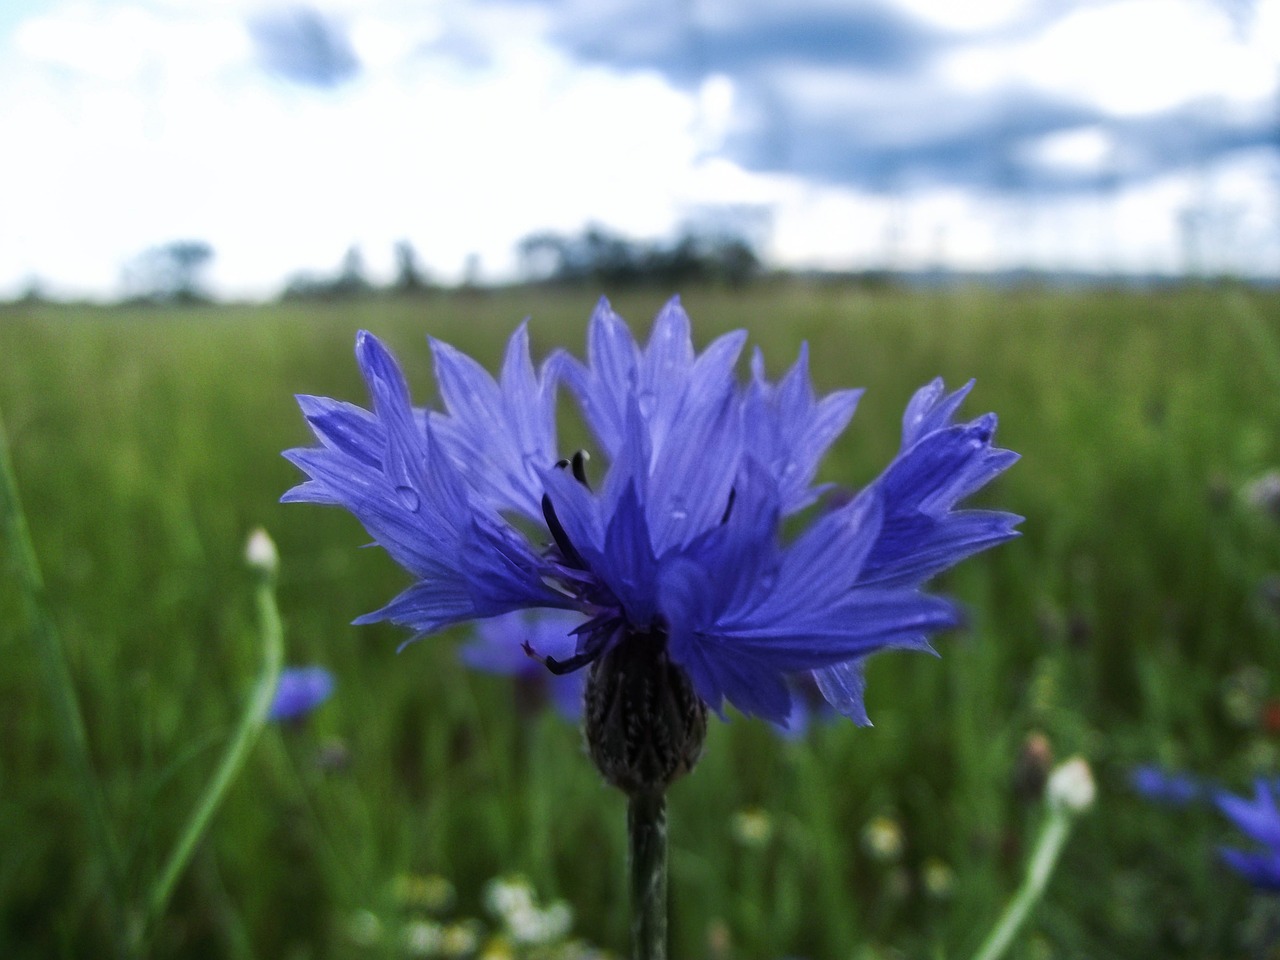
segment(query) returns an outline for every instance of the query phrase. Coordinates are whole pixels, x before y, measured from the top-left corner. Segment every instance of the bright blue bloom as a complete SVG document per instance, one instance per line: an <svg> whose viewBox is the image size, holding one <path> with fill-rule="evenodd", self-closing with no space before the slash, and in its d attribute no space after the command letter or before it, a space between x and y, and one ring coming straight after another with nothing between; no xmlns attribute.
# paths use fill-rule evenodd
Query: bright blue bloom
<svg viewBox="0 0 1280 960"><path fill-rule="evenodd" d="M334 678L328 670L320 666L287 667L281 673L274 698L268 713L269 720L294 720L307 714L326 701L332 694L334 687Z"/></svg>
<svg viewBox="0 0 1280 960"><path fill-rule="evenodd" d="M644 347L603 299L591 319L585 363L559 350L535 371L524 325L511 338L498 380L449 345L431 341L444 410L415 409L395 358L370 334L360 333L355 351L374 403L372 412L339 401L301 396L302 409L322 446L285 453L310 478L283 498L344 506L417 582L362 623L390 620L425 635L455 623L531 608L573 609L583 617L571 657L547 657L547 666L561 672L585 666L614 648L624 636L652 636L711 708L723 711L724 702L782 724L792 710L787 677L809 673L836 710L864 724L862 661L885 648L929 650L927 634L956 625L961 617L952 602L920 592L926 578L970 555L1016 535L1013 514L955 507L1018 458L992 445L995 415L957 423L952 419L972 384L948 395L939 379L918 391L907 407L900 451L880 477L786 541L782 523L813 502L823 488L812 485L822 457L855 411L858 390L815 396L805 354L777 383L768 381L758 352L745 385L734 374L746 332L727 333L696 354L686 314L676 298L663 308ZM565 460L556 440L555 392L565 385L595 437L603 467L589 471L584 455Z"/></svg>
<svg viewBox="0 0 1280 960"><path fill-rule="evenodd" d="M1209 791L1205 784L1185 773L1169 771L1155 765L1147 764L1135 767L1130 773L1130 784L1135 791L1147 799L1159 803L1164 803L1174 806L1185 806L1206 796Z"/></svg>
<svg viewBox="0 0 1280 960"><path fill-rule="evenodd" d="M576 639L572 633L583 621L582 615L566 611L519 611L476 622L474 637L459 648L459 657L465 665L479 671L510 676L548 696L563 717L576 721L582 717L586 670L558 676L547 670L539 660L550 657L557 661L570 659L576 653Z"/></svg>
<svg viewBox="0 0 1280 960"><path fill-rule="evenodd" d="M1218 808L1247 836L1261 846L1261 850L1247 851L1226 847L1219 848L1219 853L1224 863L1242 876L1257 889L1280 892L1280 813L1276 803L1280 782L1269 782L1259 777L1255 784L1255 795L1253 801L1221 791L1215 798Z"/></svg>
<svg viewBox="0 0 1280 960"><path fill-rule="evenodd" d="M773 731L784 741L795 743L805 738L813 725L817 723L834 720L838 715L825 698L811 673L800 673L789 677L788 687L791 698L790 712L784 722L773 724Z"/></svg>

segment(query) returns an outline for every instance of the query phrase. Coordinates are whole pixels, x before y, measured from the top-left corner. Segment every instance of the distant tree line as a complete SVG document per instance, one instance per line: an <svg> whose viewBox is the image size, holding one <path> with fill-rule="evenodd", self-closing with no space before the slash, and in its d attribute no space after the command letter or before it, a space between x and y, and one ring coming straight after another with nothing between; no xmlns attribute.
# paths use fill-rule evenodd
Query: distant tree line
<svg viewBox="0 0 1280 960"><path fill-rule="evenodd" d="M127 301L147 303L193 303L207 301L209 297L204 281L204 274L214 257L213 247L203 240L177 240L148 249L135 257L124 267L122 279Z"/></svg>
<svg viewBox="0 0 1280 960"><path fill-rule="evenodd" d="M585 285L611 289L640 286L674 289L700 284L718 284L738 288L760 274L762 264L751 242L727 228L686 228L669 241L637 241L599 226L590 226L576 236L544 231L526 237L518 243L519 267L526 283ZM127 262L122 269L123 302L141 304L184 304L208 302L211 296L205 276L215 256L214 248L203 240L181 239L150 247ZM436 289L412 244L404 239L394 246L395 269L392 281L384 287L369 280L360 248L354 245L347 249L336 270L330 273L302 272L289 277L279 297L283 300L350 300L376 293L415 295ZM468 257L462 289L481 287L479 257ZM45 298L39 279L32 278L19 298L33 303Z"/></svg>
<svg viewBox="0 0 1280 960"><path fill-rule="evenodd" d="M310 273L299 273L290 278L281 294L281 300L332 300L351 299L366 295L375 290L375 286L367 277L362 254L358 246L352 246L347 250L335 275L318 275ZM411 294L423 292L432 286L412 244L403 240L396 243L394 250L396 266L394 279L387 290L394 293Z"/></svg>
<svg viewBox="0 0 1280 960"><path fill-rule="evenodd" d="M530 235L518 244L521 272L531 280L553 284L592 284L613 288L632 286L654 286L670 289L700 283L718 283L739 288L758 274L762 263L748 240L728 232L687 229L668 242L646 242L629 239L599 226L591 226L576 236L544 231Z"/></svg>

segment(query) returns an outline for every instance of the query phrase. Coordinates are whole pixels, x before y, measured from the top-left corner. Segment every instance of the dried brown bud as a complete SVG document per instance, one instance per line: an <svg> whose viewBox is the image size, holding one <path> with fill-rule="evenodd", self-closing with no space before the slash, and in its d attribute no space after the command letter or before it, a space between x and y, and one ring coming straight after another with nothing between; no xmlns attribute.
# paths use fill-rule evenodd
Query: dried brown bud
<svg viewBox="0 0 1280 960"><path fill-rule="evenodd" d="M691 770L700 757L707 730L706 709L683 669L668 660L665 633L628 633L617 645L593 663L586 690L585 728L589 753L605 780L629 794L661 793L674 781Z"/></svg>
<svg viewBox="0 0 1280 960"><path fill-rule="evenodd" d="M1037 801L1042 796L1049 773L1053 766L1054 756L1052 747L1047 737L1039 731L1031 731L1025 738L1017 758L1014 769L1013 785L1016 796L1025 801Z"/></svg>

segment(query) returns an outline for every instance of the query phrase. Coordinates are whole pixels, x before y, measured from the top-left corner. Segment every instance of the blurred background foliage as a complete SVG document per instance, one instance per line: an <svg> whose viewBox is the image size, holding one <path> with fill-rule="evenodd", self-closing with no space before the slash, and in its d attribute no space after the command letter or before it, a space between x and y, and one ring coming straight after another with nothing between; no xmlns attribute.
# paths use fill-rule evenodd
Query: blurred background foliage
<svg viewBox="0 0 1280 960"><path fill-rule="evenodd" d="M885 654L869 666L870 730L821 721L790 743L756 720L714 724L702 766L671 793L674 956L719 958L963 956L974 949L1017 882L1038 814L1034 794L1046 757L1083 753L1094 764L1101 790L1014 957L1235 957L1248 946L1262 908L1213 855L1230 831L1207 806L1155 807L1129 788L1130 770L1151 761L1242 789L1256 773L1275 774L1280 727L1280 482L1267 473L1280 468L1280 296L1228 284L1137 290L960 287L936 290L793 281L684 291L699 346L721 331L747 326L777 376L807 339L819 388L867 387L858 415L827 461L822 479L859 487L896 451L902 408L914 389L934 376L979 381L965 411L1000 413L999 441L1025 458L979 499L1026 516L1023 538L959 567L936 585L967 604L969 626L939 640L940 658ZM427 332L495 367L510 329L527 314L537 354L563 345L580 352L594 294L545 287L448 293L418 287L395 294L253 306L84 307L30 301L0 306L0 397L27 515L82 704L112 826L125 852L125 902L140 902L245 705L260 656L243 540L259 524L277 539L288 662L324 664L337 678L333 698L304 721L270 727L226 799L153 940L154 956L357 957L427 955L445 948L421 924L486 932L453 948L508 942L485 894L494 878L521 875L538 901L571 905L573 934L618 953L625 939L623 800L597 781L574 729L551 711L529 711L506 678L470 673L455 658L461 630L394 652L404 636L392 627L349 627L407 583L346 513L276 502L299 477L279 451L311 442L291 395L309 393L366 401L351 350L356 329L372 329L397 351L420 403L434 400ZM0 954L7 957L100 956L116 937L104 905L105 868L95 853L9 574L12 554L0 543L0 715ZM613 302L641 334L665 296L638 289ZM452 893L441 901L411 894L443 882Z"/></svg>

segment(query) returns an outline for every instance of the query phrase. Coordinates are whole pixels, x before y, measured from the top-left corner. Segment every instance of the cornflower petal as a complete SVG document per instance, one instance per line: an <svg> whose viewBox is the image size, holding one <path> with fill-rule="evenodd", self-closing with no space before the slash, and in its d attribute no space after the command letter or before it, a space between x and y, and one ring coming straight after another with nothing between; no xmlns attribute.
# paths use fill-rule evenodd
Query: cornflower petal
<svg viewBox="0 0 1280 960"><path fill-rule="evenodd" d="M720 396L700 397L688 404L689 410L681 416L681 442L665 444L657 458L648 481L647 514L652 546L656 555L663 555L688 543L696 536L719 524L727 509L742 448L739 426L740 412L732 392L726 389Z"/></svg>
<svg viewBox="0 0 1280 960"><path fill-rule="evenodd" d="M1248 852L1228 847L1219 847L1218 852L1221 859L1228 867L1240 875L1256 889L1270 891L1280 891L1280 854L1275 851Z"/></svg>
<svg viewBox="0 0 1280 960"><path fill-rule="evenodd" d="M614 312L606 299L601 298L588 324L588 363L584 364L567 353L560 352L553 358L556 370L576 397L587 423L608 456L613 457L623 442L627 409L627 397L633 393L636 385L640 351L626 323Z"/></svg>
<svg viewBox="0 0 1280 960"><path fill-rule="evenodd" d="M781 501L785 514L793 513L813 503L823 489L811 487L820 462L830 446L848 424L864 391L859 389L837 391L818 401L809 376L807 343L802 345L797 362L778 384L770 384L765 376L763 356L757 347L752 358L753 381L747 389L743 405L745 444L748 451L773 472L779 483Z"/></svg>
<svg viewBox="0 0 1280 960"><path fill-rule="evenodd" d="M379 466L386 440L384 431L374 415L356 405L319 397L299 395L297 399L305 418L317 437L326 448L346 455L366 466Z"/></svg>
<svg viewBox="0 0 1280 960"><path fill-rule="evenodd" d="M757 578L750 590L717 591L711 577L731 560L729 535L700 544L703 555L666 566L663 587L666 619L671 626L669 645L672 658L687 669L701 697L714 708L725 698L746 712L755 712L775 722L783 722L789 710L789 699L775 695L769 677L833 666L890 647L928 648L921 633L956 625L958 612L948 601L923 595L912 589L866 587L858 580L863 561L877 540L881 509L878 494L873 490L820 519L774 559L766 553L741 567L744 576ZM746 707L741 691L749 676L771 693ZM861 707L848 704L847 697L836 705L858 716ZM738 603L719 606L730 594Z"/></svg>
<svg viewBox="0 0 1280 960"><path fill-rule="evenodd" d="M1219 856L1226 865L1240 874L1256 888L1272 891L1280 890L1280 812L1277 808L1276 793L1280 788L1280 781L1272 782L1259 778L1256 782L1253 800L1220 791L1213 798L1220 811L1244 834L1262 846L1262 850L1244 851L1227 847L1219 847Z"/></svg>
<svg viewBox="0 0 1280 960"><path fill-rule="evenodd" d="M1256 841L1280 851L1280 816L1271 785L1259 778L1255 783L1255 796L1251 801L1222 791L1214 798L1220 810L1243 832Z"/></svg>
<svg viewBox="0 0 1280 960"><path fill-rule="evenodd" d="M381 610L358 619L359 624L387 620L427 633L457 622L533 605L566 606L565 598L544 583L545 563L500 519L489 504L474 502L464 480L438 443L428 422L413 411L404 379L395 360L374 336L362 332L357 339L357 357L374 403L374 413L309 397L300 402L323 447L286 451L286 456L312 478L283 498L342 505L357 517L380 546L421 580Z"/></svg>
<svg viewBox="0 0 1280 960"><path fill-rule="evenodd" d="M315 665L303 667L286 667L281 671L274 696L268 711L268 718L272 720L288 721L301 719L324 703L332 694L335 684L334 676L325 667Z"/></svg>
<svg viewBox="0 0 1280 960"><path fill-rule="evenodd" d="M470 485L498 510L511 509L534 521L541 519L541 483L538 471L556 460L554 413L556 380L546 369L539 378L530 359L528 330L526 323L520 325L508 344L499 382L474 360L442 341L431 338L437 380L448 414L434 414L432 425Z"/></svg>
<svg viewBox="0 0 1280 960"><path fill-rule="evenodd" d="M925 435L950 425L953 416L976 383L972 379L962 387L948 395L942 378L936 378L927 385L916 391L904 412L901 449L905 451Z"/></svg>
<svg viewBox="0 0 1280 960"><path fill-rule="evenodd" d="M871 722L867 714L864 703L865 682L864 657L813 670L812 675L826 701L839 713L861 726L870 726Z"/></svg>
<svg viewBox="0 0 1280 960"><path fill-rule="evenodd" d="M1014 528L1023 518L1005 512L969 510L953 511L952 507L1013 464L1018 455L991 445L997 418L990 414L964 425L943 425L936 416L938 410L954 411L952 400L967 393L966 387L921 415L921 422L938 426L907 447L872 485L881 493L885 506L881 535L867 562L864 574L868 580L888 584L917 584L963 558L1018 535Z"/></svg>
<svg viewBox="0 0 1280 960"><path fill-rule="evenodd" d="M577 400L585 419L608 456L614 457L628 440L628 420L633 405L638 409L646 429L650 454L656 460L661 456L675 424L680 423L681 446L688 418L699 419L718 408L722 394L735 391L733 371L746 336L742 330L721 336L700 355L694 353L688 317L677 296L667 303L656 317L647 346L641 350L625 324L602 299L588 325L588 365L564 353L557 356L555 368Z"/></svg>

